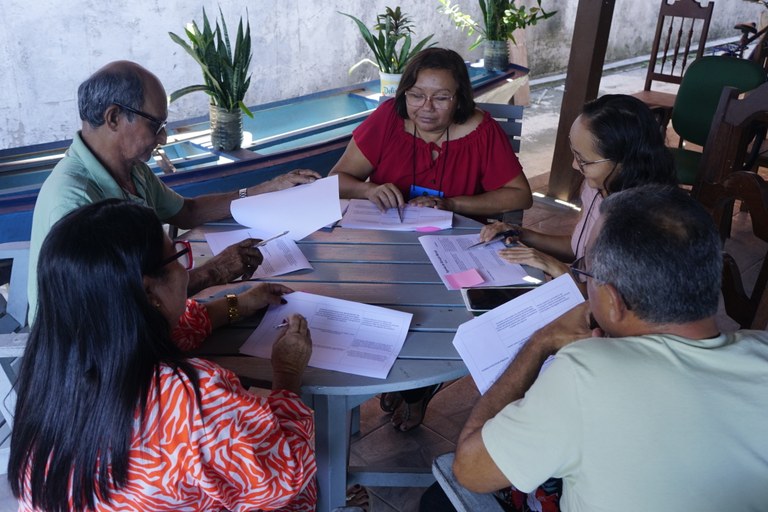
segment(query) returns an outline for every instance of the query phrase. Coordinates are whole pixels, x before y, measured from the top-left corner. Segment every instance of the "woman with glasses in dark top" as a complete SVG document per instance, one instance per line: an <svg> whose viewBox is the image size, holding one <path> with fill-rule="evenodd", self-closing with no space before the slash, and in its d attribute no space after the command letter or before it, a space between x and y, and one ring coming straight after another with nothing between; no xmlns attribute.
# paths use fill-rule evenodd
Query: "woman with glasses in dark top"
<svg viewBox="0 0 768 512"><path fill-rule="evenodd" d="M533 201L529 185L507 136L496 121L476 107L466 65L460 55L449 49L430 48L420 51L407 65L394 98L383 103L356 129L343 155L330 172L339 176L340 196L347 199L369 199L383 211L408 204L451 211L483 221L509 211L529 208ZM437 388L431 387L399 393L384 393L381 398L381 407L386 412L394 412L392 422L396 430L407 431L421 424L429 400Z"/></svg>
<svg viewBox="0 0 768 512"><path fill-rule="evenodd" d="M573 156L573 168L582 174L584 179L581 189L581 216L572 235L553 235L518 226L498 222L484 226L479 239L486 241L505 231L516 231L519 235L505 240L512 246L501 250L499 255L512 263L527 264L555 277L568 272L570 263L583 256L589 234L598 216L600 202L611 193L645 184L677 184L673 157L666 147L664 137L653 113L642 101L627 95L605 95L586 104L570 129L569 140Z"/></svg>
<svg viewBox="0 0 768 512"><path fill-rule="evenodd" d="M298 397L302 375L311 353L311 341L305 318L292 315L272 351L273 390L266 399L245 391L234 374L210 362L185 356L182 349L197 345L214 326L248 316L292 290L279 285L261 284L231 300L215 301L205 306L186 301L190 247L170 241L152 209L112 198L76 209L55 224L42 245L38 266L39 306L21 366L8 472L9 484L23 511L105 510L224 510L241 511L257 509L314 510L316 503L313 414Z"/></svg>

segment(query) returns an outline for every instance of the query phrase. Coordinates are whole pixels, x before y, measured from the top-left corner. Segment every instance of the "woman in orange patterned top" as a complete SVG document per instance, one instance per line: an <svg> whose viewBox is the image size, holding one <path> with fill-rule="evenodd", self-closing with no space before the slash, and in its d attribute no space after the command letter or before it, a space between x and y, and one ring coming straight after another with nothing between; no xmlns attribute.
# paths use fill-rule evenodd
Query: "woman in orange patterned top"
<svg viewBox="0 0 768 512"><path fill-rule="evenodd" d="M8 477L14 495L20 500L20 510L175 511L315 510L316 497L314 453L310 442L315 430L311 412L296 395L311 352L311 340L304 317L290 316L285 332L272 348L273 390L266 400L247 393L234 374L208 361L186 358L179 347L194 345L221 319L222 310L186 303L187 272L181 261L187 250L177 251L151 209L120 201L110 200L77 209L55 225L42 246L39 268L40 302L20 373ZM290 290L278 285L259 285L260 289L240 296L245 307L265 306ZM184 319L174 332L180 342L172 340L172 328Z"/></svg>

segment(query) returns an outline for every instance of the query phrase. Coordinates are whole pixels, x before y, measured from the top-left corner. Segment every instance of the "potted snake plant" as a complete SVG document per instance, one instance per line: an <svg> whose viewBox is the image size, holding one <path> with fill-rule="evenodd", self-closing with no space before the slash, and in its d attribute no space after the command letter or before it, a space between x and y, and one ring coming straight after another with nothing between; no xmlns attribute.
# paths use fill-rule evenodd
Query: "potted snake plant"
<svg viewBox="0 0 768 512"><path fill-rule="evenodd" d="M171 103L186 94L198 91L206 93L210 99L211 142L215 149L230 150L239 148L242 141L242 113L254 117L243 101L250 84L249 68L252 56L250 29L248 21L244 29L242 17L239 22L234 47L231 45L226 23L220 8L220 22L216 20L213 29L203 7L202 31L194 20L184 28L189 43L174 33L169 32L171 39L183 48L200 66L203 77L203 84L188 86L173 92L170 96Z"/></svg>
<svg viewBox="0 0 768 512"><path fill-rule="evenodd" d="M426 37L414 45L412 41L413 25L407 14L401 11L400 6L393 9L386 7L384 13L377 15L377 22L372 29L378 33L375 37L361 20L349 14L339 13L352 19L357 25L364 40L373 54L374 60L364 58L350 68L350 73L360 65L366 63L372 64L380 70L381 95L390 96L395 94L401 76L409 60L416 54L423 49L434 45L435 43L428 44L433 34Z"/></svg>
<svg viewBox="0 0 768 512"><path fill-rule="evenodd" d="M541 4L541 0L536 0L536 6L529 8L525 5L515 5L515 0L478 0L483 19L481 23L475 20L471 16L460 11L458 4L452 4L450 0L438 0L442 5L441 11L449 16L458 29L465 31L470 36L477 32L477 37L475 41L468 49L473 50L484 42L484 58L485 68L489 70L501 70L506 69L509 61L508 39L516 43L513 34L515 30L536 25L538 21L546 19L554 15L557 11L545 11Z"/></svg>

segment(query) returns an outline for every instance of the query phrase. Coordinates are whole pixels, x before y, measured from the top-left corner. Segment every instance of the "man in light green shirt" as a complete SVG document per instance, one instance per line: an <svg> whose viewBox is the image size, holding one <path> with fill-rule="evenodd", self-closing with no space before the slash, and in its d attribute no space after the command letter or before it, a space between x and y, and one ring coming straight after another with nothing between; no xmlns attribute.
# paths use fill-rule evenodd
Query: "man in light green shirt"
<svg viewBox="0 0 768 512"><path fill-rule="evenodd" d="M64 158L56 166L41 188L35 205L30 246L30 273L28 287L31 320L35 315L37 300L37 259L43 240L54 223L77 207L109 198L121 198L134 201L154 209L161 220L181 228L190 228L229 216L230 202L242 196L274 191L313 181L321 176L310 170L295 170L266 182L239 191L211 194L190 198L180 196L165 185L146 164L155 148L166 142L167 100L165 90L157 77L139 65L129 61L117 61L104 66L81 84L78 90L78 103L82 129L75 137ZM201 266L190 271L188 292L192 294L209 286L226 283L241 276L249 278L263 259L252 238L230 247Z"/></svg>
<svg viewBox="0 0 768 512"><path fill-rule="evenodd" d="M528 493L552 476L563 480L561 511L747 511L768 510L768 392L768 332L744 330L724 335L715 323L722 267L721 244L712 219L688 193L676 187L643 186L613 194L601 205L601 216L593 230L585 258L575 262L571 271L586 282L589 301L534 334L495 384L478 401L460 435L453 469L459 481L472 491L487 492L512 485ZM555 353L554 362L539 375L544 360ZM590 330L589 312L601 327Z"/></svg>

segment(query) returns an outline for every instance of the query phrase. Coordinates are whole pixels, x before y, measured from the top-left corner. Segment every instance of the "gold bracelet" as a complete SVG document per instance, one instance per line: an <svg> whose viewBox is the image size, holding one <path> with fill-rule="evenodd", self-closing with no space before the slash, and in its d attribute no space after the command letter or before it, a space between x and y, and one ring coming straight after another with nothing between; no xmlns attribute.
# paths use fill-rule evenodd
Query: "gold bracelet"
<svg viewBox="0 0 768 512"><path fill-rule="evenodd" d="M238 304L238 299L237 295L233 294L227 294L226 297L228 309L228 321L230 324L240 319Z"/></svg>

